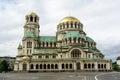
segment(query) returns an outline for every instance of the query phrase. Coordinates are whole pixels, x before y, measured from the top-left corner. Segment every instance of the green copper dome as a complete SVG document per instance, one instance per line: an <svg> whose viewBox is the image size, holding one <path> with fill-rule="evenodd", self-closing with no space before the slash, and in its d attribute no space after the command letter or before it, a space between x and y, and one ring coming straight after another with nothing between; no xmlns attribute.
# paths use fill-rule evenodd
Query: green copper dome
<svg viewBox="0 0 120 80"><path fill-rule="evenodd" d="M64 37L65 38L76 38L74 37L79 38L83 38L83 36L78 32L71 32L67 33Z"/></svg>
<svg viewBox="0 0 120 80"><path fill-rule="evenodd" d="M25 38L36 38L35 34L31 32L29 32L25 34L24 37Z"/></svg>
<svg viewBox="0 0 120 80"><path fill-rule="evenodd" d="M90 37L86 37L86 39L87 41L92 43L93 42L95 41L91 38Z"/></svg>

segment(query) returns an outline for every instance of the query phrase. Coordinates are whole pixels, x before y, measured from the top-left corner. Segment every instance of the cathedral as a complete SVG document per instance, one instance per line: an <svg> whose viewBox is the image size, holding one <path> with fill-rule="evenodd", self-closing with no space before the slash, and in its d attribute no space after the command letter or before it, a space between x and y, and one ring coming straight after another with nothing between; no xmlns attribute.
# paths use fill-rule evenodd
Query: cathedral
<svg viewBox="0 0 120 80"><path fill-rule="evenodd" d="M83 25L80 21L80 20L72 16L68 16L64 18L58 23L57 28L56 36L44 36L40 35L40 29L39 20L39 16L35 13L33 12L25 16L26 20L24 27L24 34L22 39L22 43L20 43L17 49L18 49L18 54L17 54L14 66L14 71L18 71L37 72L53 72L60 71L58 72L65 71L111 71L112 69L111 60L104 59L104 55L102 53L96 46L96 42L83 31Z"/></svg>

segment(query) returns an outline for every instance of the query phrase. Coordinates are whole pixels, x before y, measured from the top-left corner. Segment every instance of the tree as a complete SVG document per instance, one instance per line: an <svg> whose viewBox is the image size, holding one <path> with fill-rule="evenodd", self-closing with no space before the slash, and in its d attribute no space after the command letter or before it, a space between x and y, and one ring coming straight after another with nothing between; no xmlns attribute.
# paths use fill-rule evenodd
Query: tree
<svg viewBox="0 0 120 80"><path fill-rule="evenodd" d="M0 72L4 71L8 71L8 62L5 60L4 60L0 62Z"/></svg>
<svg viewBox="0 0 120 80"><path fill-rule="evenodd" d="M113 66L113 70L116 71L120 71L120 69L119 64L118 66L116 62L115 62L111 65Z"/></svg>

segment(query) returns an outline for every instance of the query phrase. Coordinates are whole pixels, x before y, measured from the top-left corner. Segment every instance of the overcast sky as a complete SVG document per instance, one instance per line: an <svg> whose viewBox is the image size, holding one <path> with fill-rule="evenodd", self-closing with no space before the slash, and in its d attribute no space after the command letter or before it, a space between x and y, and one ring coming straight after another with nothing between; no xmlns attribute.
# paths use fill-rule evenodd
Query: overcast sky
<svg viewBox="0 0 120 80"><path fill-rule="evenodd" d="M97 48L101 50L101 51L105 56L105 58L110 59L110 58L114 60L116 59L116 57L120 56L120 0L0 0L0 56L16 56L17 54L17 49L18 45L21 41L23 36L23 27L25 23L25 15L30 14L32 11L36 13L40 18L40 22L39 20L40 26L40 35L50 35L55 36L56 32L56 27L58 23L59 25L60 20L67 16L73 16L79 19L84 26L84 30L87 34L87 35L91 37L95 40L97 44Z"/></svg>

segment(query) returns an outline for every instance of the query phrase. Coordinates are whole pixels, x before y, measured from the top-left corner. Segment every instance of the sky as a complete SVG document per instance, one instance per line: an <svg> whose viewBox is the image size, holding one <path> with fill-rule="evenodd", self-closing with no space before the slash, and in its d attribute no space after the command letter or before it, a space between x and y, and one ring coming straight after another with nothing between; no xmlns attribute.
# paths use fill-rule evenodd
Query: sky
<svg viewBox="0 0 120 80"><path fill-rule="evenodd" d="M17 48L19 44L22 40L23 34L23 27L25 24L25 17L26 15L32 13L30 12L35 12L40 18L39 25L40 23L40 35L45 36L55 36L57 29L57 24L59 24L60 20L67 16L73 16L79 19L82 24L84 25L83 29L87 34L87 36L90 36L97 44L97 48L104 54L106 59L112 59L114 62L119 55L120 57L120 0L0 0L0 56L16 56L17 54Z"/></svg>

